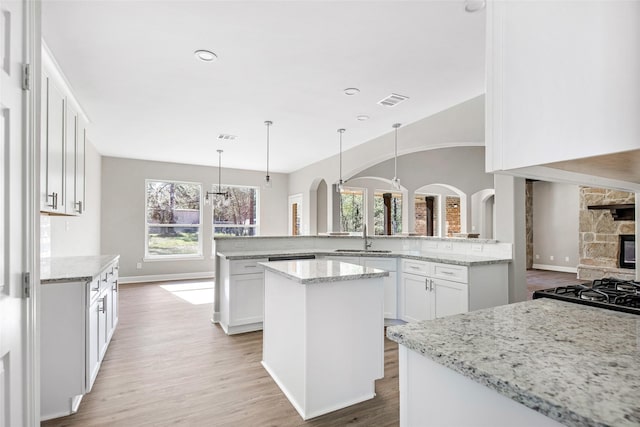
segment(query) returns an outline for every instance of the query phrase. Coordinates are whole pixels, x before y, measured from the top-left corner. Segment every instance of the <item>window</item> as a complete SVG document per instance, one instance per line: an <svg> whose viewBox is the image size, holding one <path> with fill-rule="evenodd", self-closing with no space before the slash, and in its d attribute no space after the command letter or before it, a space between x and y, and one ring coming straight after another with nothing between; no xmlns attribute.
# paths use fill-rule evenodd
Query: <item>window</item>
<svg viewBox="0 0 640 427"><path fill-rule="evenodd" d="M362 233L363 229L364 216L365 196L364 189L348 188L344 188L340 194L340 227L342 232L357 233Z"/></svg>
<svg viewBox="0 0 640 427"><path fill-rule="evenodd" d="M392 235L402 233L402 193L381 192L374 192L374 231L375 235Z"/></svg>
<svg viewBox="0 0 640 427"><path fill-rule="evenodd" d="M216 186L214 191L227 192L229 196L217 195L213 195L213 214L214 236L255 236L259 234L259 219L258 215L259 209L259 193L257 187L225 186L220 187Z"/></svg>
<svg viewBox="0 0 640 427"><path fill-rule="evenodd" d="M200 216L201 210L201 197L202 189L200 184L183 182L151 180L146 180L146 257L169 257L202 256L202 248L200 236L201 224Z"/></svg>
<svg viewBox="0 0 640 427"><path fill-rule="evenodd" d="M439 196L435 195L421 194L415 194L414 204L415 208L415 230L417 234L428 236L440 236L439 227L438 211L439 201Z"/></svg>

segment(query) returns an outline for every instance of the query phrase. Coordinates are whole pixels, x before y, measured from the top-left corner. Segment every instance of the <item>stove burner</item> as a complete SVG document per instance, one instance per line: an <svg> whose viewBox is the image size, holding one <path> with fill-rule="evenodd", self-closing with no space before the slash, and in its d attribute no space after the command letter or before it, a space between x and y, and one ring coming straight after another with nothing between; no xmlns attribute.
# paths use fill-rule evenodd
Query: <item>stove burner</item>
<svg viewBox="0 0 640 427"><path fill-rule="evenodd" d="M632 282L621 282L623 283L618 283L616 286L616 290L633 293L640 294L640 285Z"/></svg>
<svg viewBox="0 0 640 427"><path fill-rule="evenodd" d="M591 301L599 301L604 302L610 300L607 294L603 292L593 289L586 289L588 290L583 290L579 292L580 299Z"/></svg>

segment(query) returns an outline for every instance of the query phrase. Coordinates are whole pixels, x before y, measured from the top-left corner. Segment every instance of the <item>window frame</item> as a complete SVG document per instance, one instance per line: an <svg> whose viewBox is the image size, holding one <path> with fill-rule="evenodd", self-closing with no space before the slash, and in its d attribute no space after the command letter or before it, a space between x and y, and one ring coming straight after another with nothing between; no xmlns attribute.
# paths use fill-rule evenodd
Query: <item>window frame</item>
<svg viewBox="0 0 640 427"><path fill-rule="evenodd" d="M158 179L147 178L145 181L144 193L145 203L144 215L145 233L145 251L143 261L159 261L204 259L203 248L203 184L198 182L184 181L180 180ZM147 193L149 182L155 182L194 185L198 186L200 192L199 203L199 224L149 224L148 219L148 211L149 207ZM149 253L149 230L150 226L173 227L189 227L193 228L197 226L198 230L198 252L194 254L169 254L161 255Z"/></svg>
<svg viewBox="0 0 640 427"><path fill-rule="evenodd" d="M385 190L377 189L373 191L373 204L374 208L373 217L372 216L374 226L372 230L375 236L375 224L376 220L375 215L375 203L376 195L380 194L382 199L382 194L387 193L391 193L393 197L393 195L399 195L400 205L400 225L401 231L397 233L392 233L391 236L397 236L403 233L402 229L404 228L403 218L404 212L403 213L404 207L404 200L403 200L405 196L402 190ZM384 236L384 234L380 234L377 236ZM384 217L383 220L384 223Z"/></svg>
<svg viewBox="0 0 640 427"><path fill-rule="evenodd" d="M218 186L218 184L212 184L212 192L216 192L225 188L245 188L254 189L256 194L255 206L256 212L256 223L248 225L232 224L225 224L224 227L220 226L222 228L254 228L255 232L254 236L245 236L248 237L255 237L260 236L261 225L260 214L260 202L261 196L260 191L261 187L252 185L226 184ZM211 214L212 235L211 233L212 242L215 240L216 234L215 230L217 226L215 222L215 201L211 201ZM242 236L228 235L223 235L227 237L240 237ZM217 195L212 197L218 197Z"/></svg>
<svg viewBox="0 0 640 427"><path fill-rule="evenodd" d="M367 224L368 216L368 189L365 187L360 187L344 186L342 191L338 193L339 201L338 199L339 207L339 218L338 220L340 228L339 232L344 232L342 229L342 192L346 190L347 191L358 191L362 192L363 198L362 219L363 229L360 231L348 231L349 235L358 236L362 236L364 232L364 225Z"/></svg>

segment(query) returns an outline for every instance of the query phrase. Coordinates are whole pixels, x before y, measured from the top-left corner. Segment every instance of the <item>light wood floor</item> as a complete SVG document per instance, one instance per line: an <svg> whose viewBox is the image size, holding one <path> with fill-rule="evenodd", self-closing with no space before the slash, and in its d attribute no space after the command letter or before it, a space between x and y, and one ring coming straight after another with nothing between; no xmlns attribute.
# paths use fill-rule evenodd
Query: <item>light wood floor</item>
<svg viewBox="0 0 640 427"><path fill-rule="evenodd" d="M210 324L211 304L194 305L153 284L121 285L120 290L120 320L93 388L84 398L77 414L44 422L42 426L152 426L175 425L208 426L398 426L399 417L397 344L385 339L385 378L376 382L377 395L374 399L304 422L261 365L262 332L255 332L229 337L216 325Z"/></svg>

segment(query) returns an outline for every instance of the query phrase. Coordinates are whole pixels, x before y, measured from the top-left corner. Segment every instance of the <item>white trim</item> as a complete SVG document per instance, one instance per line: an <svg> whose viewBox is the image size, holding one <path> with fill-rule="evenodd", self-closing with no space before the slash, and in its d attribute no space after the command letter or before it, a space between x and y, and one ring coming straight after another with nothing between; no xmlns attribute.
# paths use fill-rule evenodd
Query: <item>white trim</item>
<svg viewBox="0 0 640 427"><path fill-rule="evenodd" d="M138 283L179 280L202 279L214 279L215 274L212 270L207 272L180 273L170 274L136 276L122 276L118 279L119 284Z"/></svg>
<svg viewBox="0 0 640 427"><path fill-rule="evenodd" d="M184 254L179 255L160 255L144 257L142 262L154 262L177 261L190 261L203 260L206 258L202 255L195 254L192 256Z"/></svg>
<svg viewBox="0 0 640 427"><path fill-rule="evenodd" d="M553 271L571 273L577 273L577 267L560 266L550 265L537 264L533 264L531 268L535 269Z"/></svg>

